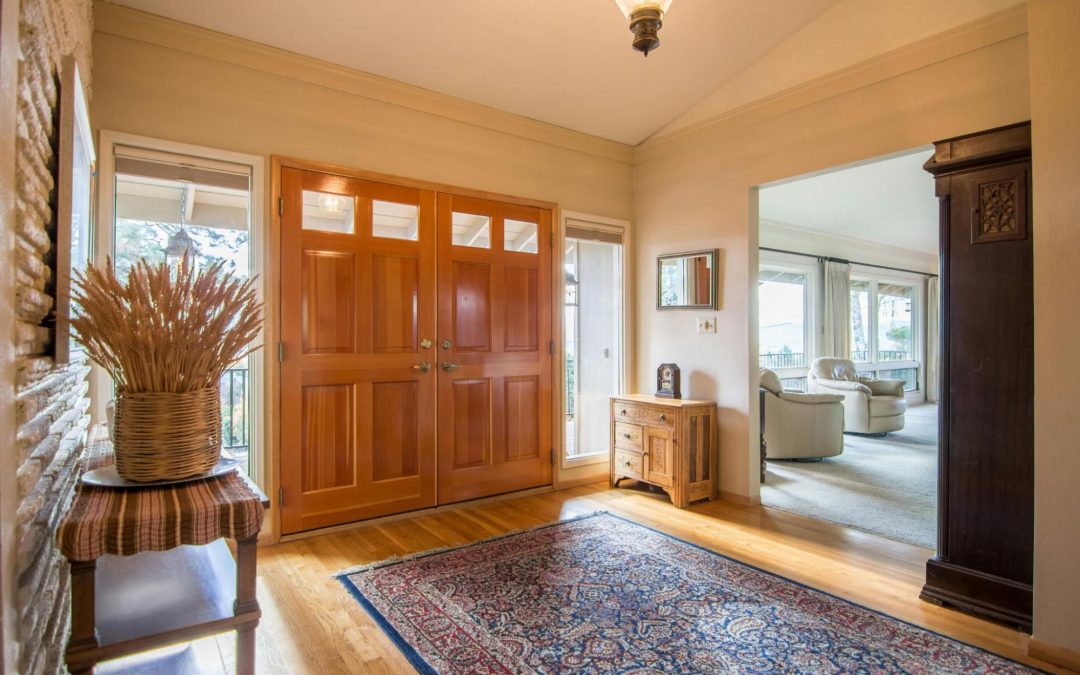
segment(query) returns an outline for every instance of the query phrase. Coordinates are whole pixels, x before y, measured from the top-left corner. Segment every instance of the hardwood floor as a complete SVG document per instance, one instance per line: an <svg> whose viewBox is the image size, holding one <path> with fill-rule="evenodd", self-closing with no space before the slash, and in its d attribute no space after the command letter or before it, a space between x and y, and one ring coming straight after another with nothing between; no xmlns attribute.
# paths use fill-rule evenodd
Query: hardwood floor
<svg viewBox="0 0 1080 675"><path fill-rule="evenodd" d="M258 673L410 673L409 664L331 574L352 566L429 549L460 544L598 510L606 510L816 588L977 646L1055 672L1068 672L1026 657L1027 636L1016 630L922 602L918 598L929 550L765 507L745 507L721 501L698 504L686 510L674 509L665 496L638 489L611 489L601 483L567 490L454 507L426 515L362 526L352 530L316 536L260 549L258 593L264 616L257 632ZM192 651L202 672L213 672L224 663L231 672L232 638L224 636L197 644Z"/></svg>

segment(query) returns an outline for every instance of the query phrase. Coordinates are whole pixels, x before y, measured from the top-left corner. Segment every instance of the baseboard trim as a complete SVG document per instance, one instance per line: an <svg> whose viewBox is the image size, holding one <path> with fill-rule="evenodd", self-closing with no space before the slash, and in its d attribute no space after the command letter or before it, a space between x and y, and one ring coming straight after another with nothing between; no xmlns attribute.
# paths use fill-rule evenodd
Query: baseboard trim
<svg viewBox="0 0 1080 675"><path fill-rule="evenodd" d="M965 612L989 618L1016 626L1030 634L1032 627L1032 589L1030 585L988 574L947 562L934 557L926 561L927 578L919 598L926 601L955 608Z"/></svg>
<svg viewBox="0 0 1080 675"><path fill-rule="evenodd" d="M761 504L760 496L748 496L728 491L720 490L719 495L721 500L743 506L753 507Z"/></svg>
<svg viewBox="0 0 1080 675"><path fill-rule="evenodd" d="M1075 650L1032 637L1028 642L1027 653L1030 657L1072 670L1080 671L1080 651Z"/></svg>

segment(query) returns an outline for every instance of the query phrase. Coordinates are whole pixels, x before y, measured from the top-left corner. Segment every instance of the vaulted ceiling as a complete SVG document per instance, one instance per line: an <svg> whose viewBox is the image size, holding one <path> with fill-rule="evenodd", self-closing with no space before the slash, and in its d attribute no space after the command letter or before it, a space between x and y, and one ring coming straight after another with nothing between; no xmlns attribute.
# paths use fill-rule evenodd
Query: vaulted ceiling
<svg viewBox="0 0 1080 675"><path fill-rule="evenodd" d="M613 0L457 0L450 2L431 0L323 0L314 3L291 0L114 0L119 4L422 87L564 127L632 145L641 142L763 56L769 50L835 4L839 0L675 0L661 29L661 48L646 58L631 50L627 22Z"/></svg>

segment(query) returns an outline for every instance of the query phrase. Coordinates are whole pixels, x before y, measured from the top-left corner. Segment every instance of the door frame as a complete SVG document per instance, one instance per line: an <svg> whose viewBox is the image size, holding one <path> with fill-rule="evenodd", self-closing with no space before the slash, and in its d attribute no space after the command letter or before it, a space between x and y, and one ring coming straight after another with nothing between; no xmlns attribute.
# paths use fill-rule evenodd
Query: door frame
<svg viewBox="0 0 1080 675"><path fill-rule="evenodd" d="M557 203L399 176L281 155L271 155L269 203L270 223L268 260L274 264L265 265L266 302L273 319L267 326L265 348L275 352L281 339L281 277L280 273L282 221L281 171L286 167L415 188L550 210L552 215L551 245L553 249L551 259L552 271L551 335L556 344L554 359L561 358L562 351L556 336L562 336L562 301L559 271L563 258L554 244L563 240L563 219ZM267 442L267 470L264 475L266 493L272 496L272 506L268 515L269 543L281 541L281 431L280 416L274 414ZM563 437L558 431L560 417L553 412L560 409L562 389L557 385L553 360L552 412L552 442L558 457L563 453ZM281 361L275 358L267 369L268 390L276 408L281 405ZM556 462L553 468L553 486L557 486L560 463ZM452 504L433 509L455 508ZM332 526L338 529L356 524Z"/></svg>
<svg viewBox="0 0 1080 675"><path fill-rule="evenodd" d="M553 386L556 390L557 416L564 414L566 397L565 382L566 338L563 323L565 304L562 270L565 258L567 224L572 221L605 232L618 233L622 238L622 309L620 378L623 391L617 393L626 393L635 381L634 373L635 335L633 329L635 312L633 286L636 275L632 274L634 253L631 221L563 210L558 220L558 232L552 265L561 274L554 280L554 310L559 324L553 324L553 337L556 341L557 372L553 374ZM610 453L578 459L568 459L565 454L566 424L558 424L553 440L559 459L556 463L554 479L556 490L603 480L609 474Z"/></svg>

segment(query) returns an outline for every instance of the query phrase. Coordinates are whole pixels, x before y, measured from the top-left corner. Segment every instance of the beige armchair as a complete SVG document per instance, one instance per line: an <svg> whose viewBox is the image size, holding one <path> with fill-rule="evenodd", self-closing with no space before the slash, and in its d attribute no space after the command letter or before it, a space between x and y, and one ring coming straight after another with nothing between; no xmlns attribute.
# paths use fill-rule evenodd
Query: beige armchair
<svg viewBox="0 0 1080 675"><path fill-rule="evenodd" d="M759 386L764 390L765 422L764 432L768 459L817 459L840 455L843 451L843 426L844 422L843 395L813 394L784 391L777 373L767 369L760 369Z"/></svg>
<svg viewBox="0 0 1080 675"><path fill-rule="evenodd" d="M905 422L906 403L904 395L904 380L878 379L859 376L852 360L832 358L818 358L812 362L808 375L808 387L811 392L843 395L844 431L853 433L882 434L903 429Z"/></svg>

